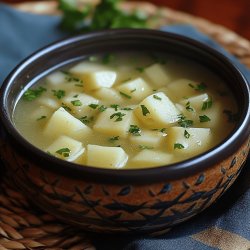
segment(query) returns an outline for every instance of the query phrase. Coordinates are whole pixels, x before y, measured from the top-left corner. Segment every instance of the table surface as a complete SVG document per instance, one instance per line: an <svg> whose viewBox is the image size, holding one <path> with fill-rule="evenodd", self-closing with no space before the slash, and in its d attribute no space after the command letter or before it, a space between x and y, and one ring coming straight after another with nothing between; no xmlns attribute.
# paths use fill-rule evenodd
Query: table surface
<svg viewBox="0 0 250 250"><path fill-rule="evenodd" d="M222 25L234 31L240 35L250 40L250 20L249 16L250 10L250 0L208 0L150 0L146 0L159 6L166 6L177 10L186 12L196 16L199 16L211 21ZM3 0L3 2L13 3L16 2L23 2L26 0ZM144 1L142 0L132 0L135 1Z"/></svg>

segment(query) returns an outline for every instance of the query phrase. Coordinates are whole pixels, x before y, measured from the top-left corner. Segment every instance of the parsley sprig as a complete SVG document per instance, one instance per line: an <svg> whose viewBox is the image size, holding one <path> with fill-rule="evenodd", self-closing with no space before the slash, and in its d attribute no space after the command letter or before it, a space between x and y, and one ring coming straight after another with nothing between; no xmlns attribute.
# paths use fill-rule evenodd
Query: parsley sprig
<svg viewBox="0 0 250 250"><path fill-rule="evenodd" d="M35 89L29 89L26 91L25 92L23 95L23 99L27 101L31 101L35 99L41 95L42 93L46 91L46 88L39 86L41 87L39 87Z"/></svg>

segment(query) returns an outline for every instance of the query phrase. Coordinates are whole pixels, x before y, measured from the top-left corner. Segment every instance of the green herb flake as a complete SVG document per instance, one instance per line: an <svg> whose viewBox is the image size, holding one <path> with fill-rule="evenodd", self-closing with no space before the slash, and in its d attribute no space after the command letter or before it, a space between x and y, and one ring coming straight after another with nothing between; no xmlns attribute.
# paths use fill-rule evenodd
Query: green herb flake
<svg viewBox="0 0 250 250"><path fill-rule="evenodd" d="M47 116L42 115L41 117L37 118L37 121L39 121L46 118Z"/></svg>
<svg viewBox="0 0 250 250"><path fill-rule="evenodd" d="M230 123L234 123L238 121L239 119L239 113L233 113L232 111L228 110L223 110L223 112L226 116L227 114L228 122Z"/></svg>
<svg viewBox="0 0 250 250"><path fill-rule="evenodd" d="M103 112L108 108L106 106L102 105L99 107L98 106L98 110L101 112Z"/></svg>
<svg viewBox="0 0 250 250"><path fill-rule="evenodd" d="M190 83L188 85L192 88L197 91L204 91L207 87L207 85L205 83L201 82L201 83L194 85Z"/></svg>
<svg viewBox="0 0 250 250"><path fill-rule="evenodd" d="M143 116L147 116L145 115L150 114L150 112L145 105L140 105L141 107L142 112Z"/></svg>
<svg viewBox="0 0 250 250"><path fill-rule="evenodd" d="M119 136L113 136L109 138L108 141L112 143L120 139Z"/></svg>
<svg viewBox="0 0 250 250"><path fill-rule="evenodd" d="M141 129L136 125L130 125L130 127L128 131L130 133L135 136L141 136Z"/></svg>
<svg viewBox="0 0 250 250"><path fill-rule="evenodd" d="M192 126L193 125L193 121L191 120L186 119L186 117L182 114L180 115L178 115L179 121L178 119L178 124L182 127L187 128Z"/></svg>
<svg viewBox="0 0 250 250"><path fill-rule="evenodd" d="M89 104L88 106L93 109L95 109L100 105L96 104Z"/></svg>
<svg viewBox="0 0 250 250"><path fill-rule="evenodd" d="M179 143L175 143L174 145L174 149L183 149L185 147L183 145Z"/></svg>
<svg viewBox="0 0 250 250"><path fill-rule="evenodd" d="M60 71L65 74L65 80L68 82L73 82L71 81L76 82L78 83L76 84L81 84L83 86L82 84L83 82L81 79L73 75L69 72L65 71Z"/></svg>
<svg viewBox="0 0 250 250"><path fill-rule="evenodd" d="M154 147L150 146L143 145L139 145L139 148L142 150L146 149L151 150L149 149L154 149Z"/></svg>
<svg viewBox="0 0 250 250"><path fill-rule="evenodd" d="M212 120L207 116L205 115L201 115L203 116L199 116L200 122L203 123L204 122L208 122Z"/></svg>
<svg viewBox="0 0 250 250"><path fill-rule="evenodd" d="M115 122L122 121L122 117L126 115L126 114L119 112L115 113L110 116L110 119L114 119L112 118L117 117L115 120Z"/></svg>
<svg viewBox="0 0 250 250"><path fill-rule="evenodd" d="M111 104L110 107L115 109L115 111L117 111L119 107L119 105L117 104Z"/></svg>
<svg viewBox="0 0 250 250"><path fill-rule="evenodd" d="M188 139L189 137L190 139L190 135L186 129L184 132L184 137Z"/></svg>
<svg viewBox="0 0 250 250"><path fill-rule="evenodd" d="M47 91L46 88L42 87L39 87L35 89L28 89L28 90L24 92L23 97L23 99L27 101L31 101L35 99L40 96L43 92Z"/></svg>
<svg viewBox="0 0 250 250"><path fill-rule="evenodd" d="M211 108L213 103L211 98L207 99L209 100L203 102L201 110L202 108L202 110L206 110L210 108Z"/></svg>
<svg viewBox="0 0 250 250"><path fill-rule="evenodd" d="M65 95L65 91L63 90L52 90L54 96L58 98L59 99L63 98Z"/></svg>
<svg viewBox="0 0 250 250"><path fill-rule="evenodd" d="M123 110L129 111L133 110L133 108L125 107L120 109Z"/></svg>
<svg viewBox="0 0 250 250"><path fill-rule="evenodd" d="M114 62L115 56L112 54L107 54L103 56L102 61L103 64L108 64L112 62L113 60Z"/></svg>
<svg viewBox="0 0 250 250"><path fill-rule="evenodd" d="M144 67L137 67L136 69L138 72L143 73L145 69Z"/></svg>
<svg viewBox="0 0 250 250"><path fill-rule="evenodd" d="M66 111L71 112L72 111L71 108L66 105L67 104L62 103L62 105L61 105Z"/></svg>
<svg viewBox="0 0 250 250"><path fill-rule="evenodd" d="M131 96L126 94L126 93L120 91L120 93L119 91L120 95L123 95L121 96L128 98L129 99L133 98Z"/></svg>
<svg viewBox="0 0 250 250"><path fill-rule="evenodd" d="M69 157L71 150L68 148L62 148L58 150L57 149L56 153L62 155L64 157Z"/></svg>
<svg viewBox="0 0 250 250"><path fill-rule="evenodd" d="M158 97L160 96L154 95L153 94L153 98L158 100L162 100L162 98Z"/></svg>
<svg viewBox="0 0 250 250"><path fill-rule="evenodd" d="M79 100L74 100L70 102L73 104L71 105L76 106L82 106L82 102Z"/></svg>
<svg viewBox="0 0 250 250"><path fill-rule="evenodd" d="M79 87L83 87L83 84L74 84L74 86Z"/></svg>
<svg viewBox="0 0 250 250"><path fill-rule="evenodd" d="M93 121L94 117L93 116L89 117L88 116L84 116L79 118L78 118L81 122L85 124L85 125L88 124Z"/></svg>
<svg viewBox="0 0 250 250"><path fill-rule="evenodd" d="M80 95L77 94L72 97L76 98Z"/></svg>
<svg viewBox="0 0 250 250"><path fill-rule="evenodd" d="M186 110L190 112L193 112L194 110L191 106L190 102L188 101L185 106Z"/></svg>
<svg viewBox="0 0 250 250"><path fill-rule="evenodd" d="M132 93L136 91L136 88L132 90L129 92Z"/></svg>

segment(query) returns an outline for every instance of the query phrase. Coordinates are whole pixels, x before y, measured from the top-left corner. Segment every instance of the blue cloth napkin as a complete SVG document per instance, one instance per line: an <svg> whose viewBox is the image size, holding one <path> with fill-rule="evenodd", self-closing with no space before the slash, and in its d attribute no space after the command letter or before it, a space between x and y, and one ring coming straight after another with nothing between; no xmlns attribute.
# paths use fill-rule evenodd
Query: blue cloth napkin
<svg viewBox="0 0 250 250"><path fill-rule="evenodd" d="M202 213L191 220L174 228L168 233L157 238L153 238L148 236L140 237L124 237L95 235L90 238L98 250L117 250L121 249L128 250L136 249L141 250L153 249L160 250L189 250L193 249L198 250L218 249L233 250L250 250L250 161L248 160L245 167L237 181L223 197L214 205ZM59 30L60 18L55 16L41 16L24 13L15 10L3 4L0 4L0 84L10 71L24 58L38 49L54 41L68 36ZM214 41L208 37L202 34L193 27L185 25L175 25L171 26L162 27L162 30L181 34L200 41L216 49L229 58L241 71L250 82L250 71L235 58L227 52Z"/></svg>

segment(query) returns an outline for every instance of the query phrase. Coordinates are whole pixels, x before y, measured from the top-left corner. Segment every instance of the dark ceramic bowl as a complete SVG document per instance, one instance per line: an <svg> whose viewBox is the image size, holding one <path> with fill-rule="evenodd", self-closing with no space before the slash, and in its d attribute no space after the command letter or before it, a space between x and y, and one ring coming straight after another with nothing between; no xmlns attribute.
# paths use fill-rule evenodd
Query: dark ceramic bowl
<svg viewBox="0 0 250 250"><path fill-rule="evenodd" d="M5 81L2 87L0 99L1 122L7 139L1 147L1 154L5 161L10 174L19 188L39 206L50 213L67 222L78 225L86 230L98 232L113 233L147 233L165 230L196 215L216 201L232 184L239 174L247 157L249 149L250 115L250 105L248 84L237 68L222 55L210 48L197 42L181 36L153 30L111 30L82 35L53 44L37 52L17 66ZM23 92L23 87L32 84L50 71L83 58L92 54L131 50L175 53L200 62L222 77L235 95L239 108L240 117L233 132L221 143L207 152L182 162L166 166L136 170L113 170L93 168L67 162L48 155L30 144L19 134L13 123L13 110L18 99Z"/></svg>

